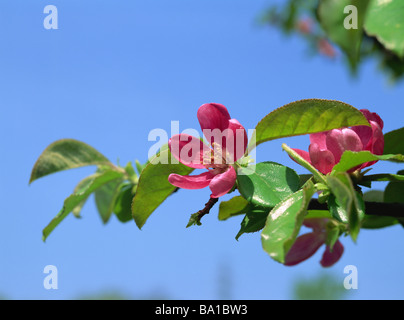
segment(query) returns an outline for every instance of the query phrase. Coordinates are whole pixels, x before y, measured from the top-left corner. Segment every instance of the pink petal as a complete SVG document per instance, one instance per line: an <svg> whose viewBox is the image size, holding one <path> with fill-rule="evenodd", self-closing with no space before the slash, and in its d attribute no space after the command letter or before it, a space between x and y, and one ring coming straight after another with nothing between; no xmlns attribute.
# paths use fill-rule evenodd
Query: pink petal
<svg viewBox="0 0 404 320"><path fill-rule="evenodd" d="M244 154L246 150L248 142L248 138L247 133L244 127L235 119L232 119L228 121L229 127L225 130L227 134L225 139L222 144L224 153L230 157L226 163L232 163L236 161L241 158Z"/></svg>
<svg viewBox="0 0 404 320"><path fill-rule="evenodd" d="M384 125L383 121L377 113L373 113L366 109L362 109L360 110L370 123L370 121L372 121L376 122L380 127L382 130L384 126Z"/></svg>
<svg viewBox="0 0 404 320"><path fill-rule="evenodd" d="M236 174L235 170L232 166L228 166L230 167L223 173L217 174L211 181L209 185L210 188L212 192L211 198L217 198L226 194L231 190L236 182L237 177Z"/></svg>
<svg viewBox="0 0 404 320"><path fill-rule="evenodd" d="M365 149L371 152L376 155L382 155L384 150L384 137L382 131L382 130L379 125L375 122L374 121L370 121L372 133L372 137L367 146ZM360 168L362 169L366 167L370 166L376 163L378 161L374 161L362 164Z"/></svg>
<svg viewBox="0 0 404 320"><path fill-rule="evenodd" d="M311 134L310 135L310 141L313 145L314 143L317 144L319 146L320 150L324 150L327 149L326 142L327 131L323 132Z"/></svg>
<svg viewBox="0 0 404 320"><path fill-rule="evenodd" d="M226 107L220 104L214 103L206 104L201 106L198 110L197 115L202 130L209 129L211 130L218 129L222 131L228 128L229 124L229 120L231 119Z"/></svg>
<svg viewBox="0 0 404 320"><path fill-rule="evenodd" d="M376 155L382 155L384 150L384 136L382 130L382 129L376 122L370 121L370 123L372 127L373 134L372 141L372 145L371 152Z"/></svg>
<svg viewBox="0 0 404 320"><path fill-rule="evenodd" d="M363 126L356 126L352 127L352 129L359 137L361 141L364 148L364 150L368 150L369 146L370 147L373 134L372 128L371 127Z"/></svg>
<svg viewBox="0 0 404 320"><path fill-rule="evenodd" d="M173 156L182 163L188 167L200 169L206 167L202 164L203 162L203 153L204 149L210 149L210 147L205 144L198 138L191 136L187 134L177 134L172 137L169 141L169 148Z"/></svg>
<svg viewBox="0 0 404 320"><path fill-rule="evenodd" d="M344 251L344 248L342 244L338 239L337 242L334 244L332 252L330 251L328 246L327 245L326 249L323 254L322 259L319 263L324 267L330 267L336 263L341 257Z"/></svg>
<svg viewBox="0 0 404 320"><path fill-rule="evenodd" d="M176 174L170 174L168 178L168 181L173 185L180 188L187 189L199 189L207 187L213 178L215 176L209 172L205 172L203 173L198 175L188 176L186 175L184 176Z"/></svg>
<svg viewBox="0 0 404 320"><path fill-rule="evenodd" d="M310 144L309 149L310 161L315 168L324 174L327 174L331 172L333 167L336 163L335 158L332 152L328 150L321 150L319 146L315 143L311 143L313 144Z"/></svg>
<svg viewBox="0 0 404 320"><path fill-rule="evenodd" d="M298 264L314 255L317 250L324 244L324 237L317 233L311 232L313 233L307 233L302 235L298 237L287 254L285 258L285 266L292 266Z"/></svg>
<svg viewBox="0 0 404 320"><path fill-rule="evenodd" d="M347 128L341 129L335 129L328 132L326 139L327 149L333 153L336 163L338 163L344 151L348 150L353 151L363 151L363 145L361 140L355 131L351 129Z"/></svg>

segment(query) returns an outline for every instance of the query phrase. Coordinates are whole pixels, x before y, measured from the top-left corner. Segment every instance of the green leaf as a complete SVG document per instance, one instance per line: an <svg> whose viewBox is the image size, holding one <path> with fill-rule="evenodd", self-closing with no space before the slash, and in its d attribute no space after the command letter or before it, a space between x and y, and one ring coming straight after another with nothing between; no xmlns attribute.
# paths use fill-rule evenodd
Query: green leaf
<svg viewBox="0 0 404 320"><path fill-rule="evenodd" d="M140 176L135 196L132 203L132 214L139 229L141 229L149 217L158 206L170 195L174 192L177 188L168 182L168 176L172 173L183 175L189 175L194 169L179 163L171 162L171 151L167 148L162 148L160 152L152 159L151 159L149 164L144 168Z"/></svg>
<svg viewBox="0 0 404 320"><path fill-rule="evenodd" d="M359 59L360 47L363 36L363 25L369 3L369 0L321 0L318 9L318 15L320 22L328 37L342 49L346 54L350 63L351 67L355 70ZM357 9L357 29L351 28L346 30L344 22L347 20L351 23L353 22L348 20L350 18L349 14L344 12L344 8L349 5L354 5Z"/></svg>
<svg viewBox="0 0 404 320"><path fill-rule="evenodd" d="M34 166L32 171L29 183L42 177L59 171L91 165L111 165L108 159L91 146L79 141L71 139L63 139L55 142L48 146L39 157Z"/></svg>
<svg viewBox="0 0 404 320"><path fill-rule="evenodd" d="M115 202L119 194L120 186L123 180L122 177L111 181L105 184L96 190L94 194L95 196L95 200L98 211L103 222L105 225L109 220L110 218L115 206Z"/></svg>
<svg viewBox="0 0 404 320"><path fill-rule="evenodd" d="M385 46L385 48L393 52L403 59L404 55L404 2L401 0L371 0L365 24L366 32L371 36L373 36Z"/></svg>
<svg viewBox="0 0 404 320"><path fill-rule="evenodd" d="M264 162L237 170L238 189L242 196L249 202L255 205L263 207L273 207L278 203L300 188L300 178L295 171L285 166L272 162Z"/></svg>
<svg viewBox="0 0 404 320"><path fill-rule="evenodd" d="M384 134L384 154L404 154L404 127Z"/></svg>
<svg viewBox="0 0 404 320"><path fill-rule="evenodd" d="M109 182L122 177L124 174L116 171L110 170L111 171L106 171L92 175L92 179L88 181L85 185L67 198L65 199L63 207L56 217L44 228L43 233L43 241L45 241L48 236L61 221L63 221L66 216L93 192L102 186Z"/></svg>
<svg viewBox="0 0 404 320"><path fill-rule="evenodd" d="M387 186L384 192L384 202L391 203L404 203L404 183L402 182L390 182ZM398 172L398 174L402 175L404 174L404 170Z"/></svg>
<svg viewBox="0 0 404 320"><path fill-rule="evenodd" d="M332 218L331 214L329 211L325 210L308 210L305 219L320 218L328 218L328 219Z"/></svg>
<svg viewBox="0 0 404 320"><path fill-rule="evenodd" d="M331 214L333 218L343 223L348 223L348 213L344 207L339 204L335 196L331 194L328 199L327 203Z"/></svg>
<svg viewBox="0 0 404 320"><path fill-rule="evenodd" d="M339 173L334 176L327 176L327 182L329 187L342 211L344 211L347 218L348 218L349 230L350 236L355 242L360 230L360 224L362 219L364 215L365 208L364 204L363 199L359 193L354 189L351 179L347 173ZM330 198L333 199L330 197L328 201L330 202Z"/></svg>
<svg viewBox="0 0 404 320"><path fill-rule="evenodd" d="M390 154L386 155L375 155L368 151L352 152L354 151L345 151L342 155L339 163L334 166L331 175L340 172L345 172L357 166L367 162L382 160L383 161L404 162L404 156L400 154L394 155Z"/></svg>
<svg viewBox="0 0 404 320"><path fill-rule="evenodd" d="M261 238L263 249L275 260L284 264L286 254L290 249L294 242L298 234L304 219L307 213L307 208L311 198L315 191L314 185L310 183L305 185L305 187L294 193L275 206L271 211L267 219L266 224L261 234Z"/></svg>
<svg viewBox="0 0 404 320"><path fill-rule="evenodd" d="M94 178L93 176L88 176L79 182L79 183L75 188L73 192L73 193L77 193L80 190L87 188L88 184L90 184ZM88 196L76 206L72 211L73 215L78 218L80 218L80 215L82 208L85 204L88 199L89 195Z"/></svg>
<svg viewBox="0 0 404 320"><path fill-rule="evenodd" d="M250 209L245 216L242 222L241 221L241 226L240 230L236 236L236 240L238 240L241 235L245 233L250 233L257 232L262 229L264 228L269 213L269 209L264 209L251 207Z"/></svg>
<svg viewBox="0 0 404 320"><path fill-rule="evenodd" d="M398 223L397 219L392 217L379 215L381 216L371 215L365 215L364 220L363 218L361 227L367 229L376 229L383 228L394 225ZM364 201L371 202L384 202L384 192L380 190L371 190L365 193L364 193L363 197Z"/></svg>
<svg viewBox="0 0 404 320"><path fill-rule="evenodd" d="M113 211L117 217L119 221L124 223L133 220L131 208L132 200L135 194L134 191L135 185L131 183L125 183L120 186Z"/></svg>
<svg viewBox="0 0 404 320"><path fill-rule="evenodd" d="M222 221L226 220L231 217L246 213L249 206L249 202L242 197L241 196L237 196L227 201L222 201L219 206L219 212L218 219Z"/></svg>
<svg viewBox="0 0 404 320"><path fill-rule="evenodd" d="M368 122L361 112L348 104L342 102L331 100L309 99L294 102L286 105L273 111L266 116L257 124L255 134L255 145L250 145L249 150L266 141L287 137L313 133L326 131L338 128L360 125L370 126Z"/></svg>
<svg viewBox="0 0 404 320"><path fill-rule="evenodd" d="M340 234L340 228L339 230L338 226L335 226L329 227L327 224L327 229L326 242L325 242L326 244L330 249L331 252L335 244L339 238Z"/></svg>

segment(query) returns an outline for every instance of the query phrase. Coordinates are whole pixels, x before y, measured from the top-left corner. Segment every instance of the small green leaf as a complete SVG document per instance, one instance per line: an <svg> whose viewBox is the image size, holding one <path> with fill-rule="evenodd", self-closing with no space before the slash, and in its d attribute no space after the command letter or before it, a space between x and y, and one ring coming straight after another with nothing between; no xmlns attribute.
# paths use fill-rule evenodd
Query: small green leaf
<svg viewBox="0 0 404 320"><path fill-rule="evenodd" d="M105 184L96 190L94 194L95 196L95 200L98 211L103 222L105 224L108 222L114 209L115 205L115 201L119 194L119 189L121 184L123 180L122 177L111 181Z"/></svg>
<svg viewBox="0 0 404 320"><path fill-rule="evenodd" d="M160 204L170 195L174 192L177 188L168 182L168 176L172 173L183 175L188 175L194 170L180 163L171 163L171 151L166 147L162 147L160 152L156 156L151 159L149 164L144 168L140 176L135 196L132 203L132 214L139 229L141 229L149 217Z"/></svg>
<svg viewBox="0 0 404 320"><path fill-rule="evenodd" d="M331 252L335 244L339 238L340 234L340 228L339 230L338 226L333 226L331 227L327 226L327 233L326 240L326 244L330 249Z"/></svg>
<svg viewBox="0 0 404 320"><path fill-rule="evenodd" d="M262 229L264 228L269 212L269 209L264 209L251 207L250 209L245 216L242 222L241 221L241 226L240 230L236 236L236 240L238 240L241 235L245 233L250 233L257 232Z"/></svg>
<svg viewBox="0 0 404 320"><path fill-rule="evenodd" d="M328 207L333 218L343 223L348 223L348 213L345 208L340 205L337 201L336 197L334 195L330 195L327 202L328 206Z"/></svg>
<svg viewBox="0 0 404 320"><path fill-rule="evenodd" d="M237 196L227 201L222 201L219 206L219 212L218 219L222 221L226 220L231 217L242 214L246 213L249 206L249 202L242 197L241 196Z"/></svg>
<svg viewBox="0 0 404 320"><path fill-rule="evenodd" d="M89 184L93 181L94 177L92 176L88 176L79 182L79 183L75 188L73 192L73 193L77 193L84 189L88 187ZM78 218L80 218L80 215L82 208L88 199L88 197L87 197L76 206L72 211L73 215Z"/></svg>
<svg viewBox="0 0 404 320"><path fill-rule="evenodd" d="M353 107L345 103L332 100L308 99L294 102L286 105L273 111L266 116L257 124L255 132L255 145L249 146L249 150L266 141L293 136L321 132L343 127L362 125L369 126L368 122L361 112Z"/></svg>
<svg viewBox="0 0 404 320"><path fill-rule="evenodd" d="M200 221L200 216L199 212L192 214L186 227L187 228L188 228L195 225L197 226L201 226L203 224Z"/></svg>
<svg viewBox="0 0 404 320"><path fill-rule="evenodd" d="M33 168L29 183L42 177L59 171L91 165L111 165L108 159L91 146L79 141L71 139L63 139L55 142L48 146L39 157Z"/></svg>
<svg viewBox="0 0 404 320"><path fill-rule="evenodd" d="M300 188L300 178L295 171L285 166L272 162L263 162L245 168L239 169L237 173L238 189L242 196L249 202L255 205L263 207L273 207L278 203Z"/></svg>
<svg viewBox="0 0 404 320"><path fill-rule="evenodd" d="M131 209L132 200L135 194L133 191L135 186L134 184L130 183L123 183L119 188L118 195L115 201L115 205L113 211L117 217L120 222L124 223L133 220Z"/></svg>
<svg viewBox="0 0 404 320"><path fill-rule="evenodd" d="M275 260L284 264L286 254L290 249L294 242L298 234L304 219L307 213L307 208L311 198L315 192L314 184L310 183L305 185L305 187L294 193L275 206L269 214L264 228L261 234L261 238L263 249Z"/></svg>
<svg viewBox="0 0 404 320"><path fill-rule="evenodd" d="M345 172L355 167L367 162L378 161L378 160L387 161L400 162L404 162L404 156L400 154L395 155L391 154L387 155L375 155L368 151L352 152L354 151L345 151L342 155L339 163L333 167L332 174L340 172Z"/></svg>
<svg viewBox="0 0 404 320"><path fill-rule="evenodd" d="M85 186L65 199L63 207L56 217L44 228L43 233L43 241L45 241L48 236L61 221L63 221L66 216L84 200L93 192L102 186L109 182L122 177L124 174L116 171L110 170L111 171L106 171L92 175L92 179L87 182Z"/></svg>
<svg viewBox="0 0 404 320"><path fill-rule="evenodd" d="M327 176L327 181L331 191L335 198L341 210L345 212L346 217L348 218L349 230L350 236L355 242L360 230L360 224L363 217L365 213L363 198L359 194L354 188L351 179L347 173L339 173L333 176Z"/></svg>
<svg viewBox="0 0 404 320"><path fill-rule="evenodd" d="M384 154L404 154L404 127L401 128L384 134Z"/></svg>
<svg viewBox="0 0 404 320"><path fill-rule="evenodd" d="M365 24L366 32L371 36L375 36L386 48L402 58L404 57L404 2L401 0L371 0Z"/></svg>

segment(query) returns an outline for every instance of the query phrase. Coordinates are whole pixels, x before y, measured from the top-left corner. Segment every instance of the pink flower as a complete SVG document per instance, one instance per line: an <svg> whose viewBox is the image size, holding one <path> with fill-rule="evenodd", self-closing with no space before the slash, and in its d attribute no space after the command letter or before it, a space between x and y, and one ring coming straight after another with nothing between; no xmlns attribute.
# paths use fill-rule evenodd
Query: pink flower
<svg viewBox="0 0 404 320"><path fill-rule="evenodd" d="M326 225L329 219L315 218L310 219L306 219L303 224L313 230L312 232L304 234L298 237L286 256L284 265L288 266L293 266L306 260L316 253L319 248L324 245L327 237L326 230ZM329 267L335 264L342 256L344 248L340 241L338 239L333 247L332 252L327 244L320 263L324 267Z"/></svg>
<svg viewBox="0 0 404 320"><path fill-rule="evenodd" d="M376 155L382 155L384 147L384 137L382 132L383 126L383 121L376 113L372 113L365 109L360 110L370 123L371 127L365 126L355 126L351 128L336 129L324 132L312 134L310 136L310 141L309 152L298 149L292 149L306 160L312 164L315 168L324 174L330 173L335 165L339 162L344 151L348 150L357 152L360 151L369 151ZM368 162L350 170L353 171L367 167L375 163L375 162Z"/></svg>
<svg viewBox="0 0 404 320"><path fill-rule="evenodd" d="M212 148L208 145L202 142L199 138L185 134L174 135L169 141L169 148L174 157L186 166L197 169L207 169L208 171L198 175L188 176L183 176L176 174L172 174L168 177L168 181L173 185L180 188L189 189L200 189L208 186L212 192L211 197L217 198L229 192L233 187L236 181L236 172L232 165L236 161L244 155L247 145L248 140L246 131L242 125L236 120L231 118L225 106L214 103L202 105L198 110L197 115L199 122L205 136L211 144Z"/></svg>

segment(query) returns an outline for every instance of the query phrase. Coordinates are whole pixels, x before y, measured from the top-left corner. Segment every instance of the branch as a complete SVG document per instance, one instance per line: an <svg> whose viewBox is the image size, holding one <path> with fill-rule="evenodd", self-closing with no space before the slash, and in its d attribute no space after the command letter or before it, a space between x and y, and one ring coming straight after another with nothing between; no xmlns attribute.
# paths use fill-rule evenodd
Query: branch
<svg viewBox="0 0 404 320"><path fill-rule="evenodd" d="M404 204L400 203L392 203L370 202L365 202L365 214L369 215L382 216L386 216L398 218L404 218ZM327 204L319 203L317 199L311 199L308 209L311 210L328 210Z"/></svg>

